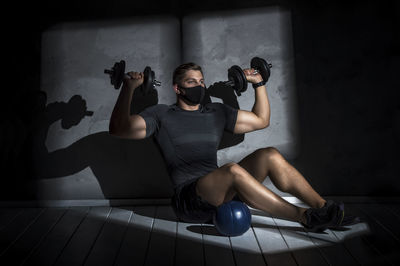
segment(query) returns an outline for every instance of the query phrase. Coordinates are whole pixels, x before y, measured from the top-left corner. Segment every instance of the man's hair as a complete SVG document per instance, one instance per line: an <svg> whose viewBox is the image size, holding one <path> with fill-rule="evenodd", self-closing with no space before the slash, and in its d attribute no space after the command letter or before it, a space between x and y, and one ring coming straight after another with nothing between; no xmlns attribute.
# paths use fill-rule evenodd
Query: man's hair
<svg viewBox="0 0 400 266"><path fill-rule="evenodd" d="M172 79L173 84L178 84L180 85L184 77L186 72L190 70L200 71L202 74L203 76L203 74L202 70L200 66L194 63L190 62L191 63L186 63L179 66L174 70L173 75L173 81Z"/></svg>

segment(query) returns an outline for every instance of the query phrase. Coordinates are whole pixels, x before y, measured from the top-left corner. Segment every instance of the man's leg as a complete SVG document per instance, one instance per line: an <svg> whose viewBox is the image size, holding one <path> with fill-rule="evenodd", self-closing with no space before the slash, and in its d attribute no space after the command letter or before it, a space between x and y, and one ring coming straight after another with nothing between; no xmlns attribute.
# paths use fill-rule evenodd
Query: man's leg
<svg viewBox="0 0 400 266"><path fill-rule="evenodd" d="M202 177L197 182L196 189L196 193L209 203L215 206L219 206L225 202L230 201L237 193L243 201L251 207L265 211L273 215L293 221L306 222L304 212L307 210L289 203L264 186L258 181L245 169L239 165L234 163L229 163Z"/></svg>
<svg viewBox="0 0 400 266"><path fill-rule="evenodd" d="M270 147L257 150L243 159L239 164L241 166L245 169L257 180L262 183L268 175L269 176L273 184L281 191L289 193L298 198L313 208L321 208L326 202L311 186L299 172L291 165L284 158L277 149Z"/></svg>

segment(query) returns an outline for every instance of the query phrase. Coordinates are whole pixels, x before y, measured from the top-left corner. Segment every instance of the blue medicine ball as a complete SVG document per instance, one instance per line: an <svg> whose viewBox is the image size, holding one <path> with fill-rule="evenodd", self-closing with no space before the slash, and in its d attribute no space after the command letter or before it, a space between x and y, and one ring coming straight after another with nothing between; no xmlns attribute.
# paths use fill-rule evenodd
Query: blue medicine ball
<svg viewBox="0 0 400 266"><path fill-rule="evenodd" d="M249 209L243 202L237 201L229 201L219 206L213 218L213 222L216 228L220 234L227 236L237 236L241 235L247 231L250 227L251 223L251 214Z"/></svg>

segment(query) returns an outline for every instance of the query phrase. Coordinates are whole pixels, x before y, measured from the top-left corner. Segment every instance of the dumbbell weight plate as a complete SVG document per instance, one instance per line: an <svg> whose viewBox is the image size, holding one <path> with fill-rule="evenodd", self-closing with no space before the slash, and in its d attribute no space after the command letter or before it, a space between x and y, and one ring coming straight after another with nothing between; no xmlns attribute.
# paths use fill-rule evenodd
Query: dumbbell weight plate
<svg viewBox="0 0 400 266"><path fill-rule="evenodd" d="M258 70L263 79L263 81L267 82L269 78L270 74L270 69L272 66L272 65L267 63L266 60L263 59L258 57L255 57L251 59L250 67L255 69Z"/></svg>
<svg viewBox="0 0 400 266"><path fill-rule="evenodd" d="M125 62L126 61L122 60L118 63L118 62L114 64L113 71L113 75L111 75L111 82L113 86L114 84L115 89L119 89L122 83L124 75L125 75Z"/></svg>
<svg viewBox="0 0 400 266"><path fill-rule="evenodd" d="M121 86L125 72L125 61L123 60L119 61L121 62L116 62L112 68L111 70L107 69L104 70L104 73L109 75L110 77L111 84L114 85L114 88L117 89Z"/></svg>
<svg viewBox="0 0 400 266"><path fill-rule="evenodd" d="M149 66L146 66L143 72L144 76L144 79L142 89L144 94L150 93L148 92L153 88L153 84L155 77L155 73L151 69Z"/></svg>
<svg viewBox="0 0 400 266"><path fill-rule="evenodd" d="M247 81L246 77L243 71L239 66L235 65L228 69L228 79L231 81L233 81L234 85L233 87L237 95L240 96L243 91L244 93L247 89L248 84Z"/></svg>

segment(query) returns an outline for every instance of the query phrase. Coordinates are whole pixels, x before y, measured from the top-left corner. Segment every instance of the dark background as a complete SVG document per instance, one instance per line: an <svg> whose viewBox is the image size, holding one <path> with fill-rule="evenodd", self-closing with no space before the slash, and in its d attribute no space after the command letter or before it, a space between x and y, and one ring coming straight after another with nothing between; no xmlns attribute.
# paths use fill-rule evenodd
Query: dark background
<svg viewBox="0 0 400 266"><path fill-rule="evenodd" d="M291 10L295 57L295 65L300 125L301 151L299 157L292 162L310 181L313 186L323 195L398 196L400 191L399 170L400 115L398 67L400 63L399 12L400 6L398 1L361 1L357 2L321 1L234 1L209 0L131 1L125 0L111 1L97 0L85 1L71 0L67 1L17 1L3 6L2 27L2 94L0 107L2 115L0 133L2 178L0 199L34 199L34 192L28 184L31 180L30 169L31 160L29 136L32 125L31 115L36 107L35 92L40 91L40 44L41 32L60 22L90 20L117 19L125 17L152 15L173 15L179 18L190 13L275 5L281 5Z"/></svg>

